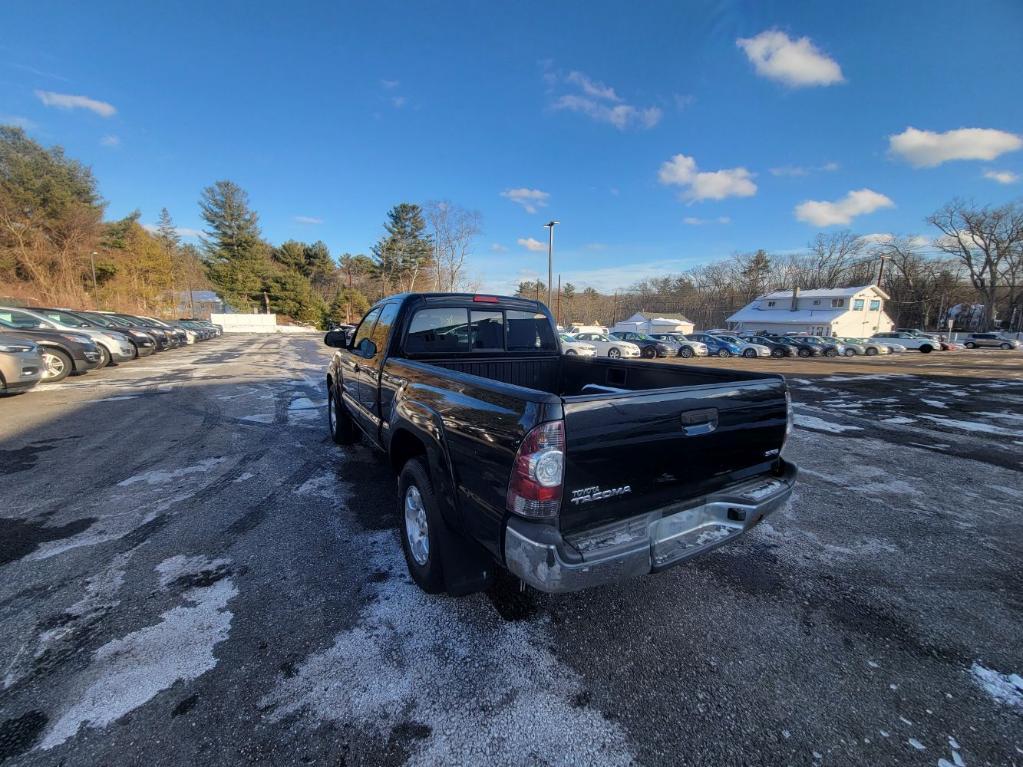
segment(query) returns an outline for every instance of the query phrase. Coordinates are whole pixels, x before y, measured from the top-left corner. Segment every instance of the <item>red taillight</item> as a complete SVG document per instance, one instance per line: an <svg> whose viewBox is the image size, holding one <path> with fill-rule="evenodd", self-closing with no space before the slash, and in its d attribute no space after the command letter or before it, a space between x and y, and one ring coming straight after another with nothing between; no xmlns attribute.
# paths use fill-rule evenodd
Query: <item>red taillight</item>
<svg viewBox="0 0 1023 767"><path fill-rule="evenodd" d="M506 504L508 511L528 518L551 518L558 514L561 503L564 472L564 453L565 437L563 420L540 424L530 431L523 440L515 456L507 493Z"/></svg>
<svg viewBox="0 0 1023 767"><path fill-rule="evenodd" d="M476 295L473 297L473 301L479 303L489 303L494 304L499 303L499 299L495 296L480 295Z"/></svg>

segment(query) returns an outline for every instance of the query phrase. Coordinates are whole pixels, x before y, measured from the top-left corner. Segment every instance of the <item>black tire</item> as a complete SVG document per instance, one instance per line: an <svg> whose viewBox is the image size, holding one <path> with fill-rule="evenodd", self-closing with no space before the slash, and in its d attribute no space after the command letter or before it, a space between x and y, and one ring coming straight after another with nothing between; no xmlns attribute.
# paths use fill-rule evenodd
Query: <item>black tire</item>
<svg viewBox="0 0 1023 767"><path fill-rule="evenodd" d="M785 352L781 349L776 348L771 350L771 356L775 358L780 358L784 356Z"/></svg>
<svg viewBox="0 0 1023 767"><path fill-rule="evenodd" d="M856 353L854 349L848 348L844 350L844 356L849 357L855 356Z"/></svg>
<svg viewBox="0 0 1023 767"><path fill-rule="evenodd" d="M728 358L732 356L729 350L722 348L717 352L717 356L721 358Z"/></svg>
<svg viewBox="0 0 1023 767"><path fill-rule="evenodd" d="M416 584L426 593L436 594L444 591L443 565L444 527L424 459L416 457L406 462L399 475L398 492L399 532L409 573ZM420 507L417 513L412 498L417 498ZM420 521L416 523L409 523L409 515ZM414 534L417 542L409 540ZM425 540L425 557L422 545ZM424 534L417 536L413 531Z"/></svg>
<svg viewBox="0 0 1023 767"><path fill-rule="evenodd" d="M610 358L617 359L621 357L621 352L615 347L613 347L608 350L607 356Z"/></svg>
<svg viewBox="0 0 1023 767"><path fill-rule="evenodd" d="M694 356L694 352L692 348L687 346L684 346L680 348L678 356L685 358L690 358Z"/></svg>
<svg viewBox="0 0 1023 767"><path fill-rule="evenodd" d="M925 354L929 354L933 351L933 347L929 345L924 345L920 347L920 352Z"/></svg>
<svg viewBox="0 0 1023 767"><path fill-rule="evenodd" d="M133 341L131 341L132 355L132 360L136 360L139 358L140 354L137 344Z"/></svg>
<svg viewBox="0 0 1023 767"><path fill-rule="evenodd" d="M1007 343L1000 344L1000 348L1004 350L1011 350L1012 348L1011 344Z"/></svg>
<svg viewBox="0 0 1023 767"><path fill-rule="evenodd" d="M868 347L865 351L866 356L875 356L879 353L877 348L873 347Z"/></svg>
<svg viewBox="0 0 1023 767"><path fill-rule="evenodd" d="M812 357L812 352L808 349L800 348L797 353L799 357L803 358Z"/></svg>
<svg viewBox="0 0 1023 767"><path fill-rule="evenodd" d="M757 353L755 349L745 349L742 353L743 358L753 358L757 357Z"/></svg>
<svg viewBox="0 0 1023 767"><path fill-rule="evenodd" d="M973 349L977 348L976 344L972 342L968 342L964 344L967 349Z"/></svg>
<svg viewBox="0 0 1023 767"><path fill-rule="evenodd" d="M828 357L836 357L839 355L838 354L837 350L832 348L825 351L825 356Z"/></svg>
<svg viewBox="0 0 1023 767"><path fill-rule="evenodd" d="M657 355L656 348L649 346L645 347L641 350L641 356L646 359L654 359Z"/></svg>
<svg viewBox="0 0 1023 767"><path fill-rule="evenodd" d="M99 365L97 369L101 369L113 364L112 355L106 347L101 344L97 344L101 356Z"/></svg>
<svg viewBox="0 0 1023 767"><path fill-rule="evenodd" d="M63 380L73 372L74 368L72 360L70 356L61 350L50 348L43 348L44 364L45 371L41 380L50 383L58 382Z"/></svg>
<svg viewBox="0 0 1023 767"><path fill-rule="evenodd" d="M565 355L568 356L577 356L577 352L572 349L568 349L570 350L566 350Z"/></svg>
<svg viewBox="0 0 1023 767"><path fill-rule="evenodd" d="M358 441L358 430L347 407L338 394L335 387L330 386L328 400L328 424L332 440L339 445L350 445Z"/></svg>

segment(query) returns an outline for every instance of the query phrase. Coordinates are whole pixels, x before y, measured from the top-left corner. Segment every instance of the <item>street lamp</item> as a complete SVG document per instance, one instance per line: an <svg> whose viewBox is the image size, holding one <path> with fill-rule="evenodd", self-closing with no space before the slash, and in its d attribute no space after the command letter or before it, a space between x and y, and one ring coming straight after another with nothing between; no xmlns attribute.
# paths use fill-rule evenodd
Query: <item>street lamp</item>
<svg viewBox="0 0 1023 767"><path fill-rule="evenodd" d="M552 265L553 237L554 227L561 222L552 220L543 226L549 229L548 260L547 303L548 308L550 308L552 299L552 292L553 272Z"/></svg>

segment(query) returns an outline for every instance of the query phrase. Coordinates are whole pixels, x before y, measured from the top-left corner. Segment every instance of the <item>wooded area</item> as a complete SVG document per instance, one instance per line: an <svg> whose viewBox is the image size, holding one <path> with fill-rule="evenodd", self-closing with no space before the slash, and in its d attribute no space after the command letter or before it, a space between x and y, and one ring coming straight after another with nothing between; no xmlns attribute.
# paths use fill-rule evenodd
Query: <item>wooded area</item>
<svg viewBox="0 0 1023 767"><path fill-rule="evenodd" d="M396 204L387 214L383 234L366 255L345 253L335 259L324 242L287 241L275 246L265 239L246 192L230 180L220 180L201 191L199 210L206 227L200 246L182 243L169 212L163 209L157 226L143 227L138 211L120 220L103 221L105 206L91 170L56 147L44 148L15 126L0 126L0 296L39 303L161 314L174 311L173 292L213 288L237 311L271 311L312 325L357 321L373 301L397 291L474 290L480 287L467 278L467 268L482 231L482 215L447 201ZM848 231L818 234L801 253L774 254L759 250L700 265L680 274L646 279L610 295L564 281L552 307L562 324L576 322L610 324L640 310L685 314L700 328L721 327L726 317L768 290L857 286L878 281L889 294L888 310L898 326L935 327L953 305L981 303L984 328L1023 326L1023 203L991 207L955 199L926 219L936 237L863 237ZM522 282L517 294L545 299L546 286L539 282Z"/></svg>

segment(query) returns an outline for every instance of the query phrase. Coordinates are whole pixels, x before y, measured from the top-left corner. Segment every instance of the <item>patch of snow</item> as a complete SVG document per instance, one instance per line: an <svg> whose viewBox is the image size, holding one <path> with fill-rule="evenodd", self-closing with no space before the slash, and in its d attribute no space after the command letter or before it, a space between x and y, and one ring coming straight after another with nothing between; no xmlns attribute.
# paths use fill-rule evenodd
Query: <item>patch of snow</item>
<svg viewBox="0 0 1023 767"><path fill-rule="evenodd" d="M323 472L305 481L295 492L299 494L310 494L319 496L328 500L336 500L340 497L339 490L339 483L334 474L330 472Z"/></svg>
<svg viewBox="0 0 1023 767"><path fill-rule="evenodd" d="M909 746L910 745L917 750L921 751L925 750L925 746L918 740L914 738L908 739Z"/></svg>
<svg viewBox="0 0 1023 767"><path fill-rule="evenodd" d="M913 722L904 717L900 716L900 721L909 726L913 726Z"/></svg>
<svg viewBox="0 0 1023 767"><path fill-rule="evenodd" d="M205 588L194 588L184 593L186 605L175 607L161 615L160 622L107 643L97 650L86 673L92 680L79 699L64 711L46 734L39 746L43 750L52 749L75 735L82 726L104 727L145 703L180 680L190 681L213 669L217 663L214 653L215 646L227 639L233 614L226 609L227 603L239 593L230 579L223 579Z"/></svg>
<svg viewBox="0 0 1023 767"><path fill-rule="evenodd" d="M915 423L915 419L903 416L894 416L887 418L881 419L883 423L886 423L896 425L901 425Z"/></svg>
<svg viewBox="0 0 1023 767"><path fill-rule="evenodd" d="M1003 674L997 671L986 668L975 661L970 670L975 682L989 694L993 699L1002 704L1018 709L1023 711L1023 677L1017 674Z"/></svg>
<svg viewBox="0 0 1023 767"><path fill-rule="evenodd" d="M919 417L930 420L938 424L971 432L978 432L1013 437L1023 436L1023 433L1002 427L975 421L966 421L947 418L939 416L922 415Z"/></svg>
<svg viewBox="0 0 1023 767"><path fill-rule="evenodd" d="M218 464L222 463L227 459L221 458L208 458L195 465L173 470L154 470L130 477L117 483L118 487L126 487L143 481L148 485L154 485L164 483L190 474L205 473Z"/></svg>
<svg viewBox="0 0 1023 767"><path fill-rule="evenodd" d="M874 662L875 661L868 660L867 663L868 666L875 669L880 667L878 663Z"/></svg>
<svg viewBox="0 0 1023 767"><path fill-rule="evenodd" d="M921 398L920 402L929 406L939 409L947 409L948 405L943 401L931 399Z"/></svg>
<svg viewBox="0 0 1023 767"><path fill-rule="evenodd" d="M240 420L258 423L268 424L273 422L274 418L274 414L254 414L252 415L242 416Z"/></svg>
<svg viewBox="0 0 1023 767"><path fill-rule="evenodd" d="M114 396L96 399L90 401L94 403L97 402L103 402L118 401L135 399L139 395L123 395L119 396Z"/></svg>
<svg viewBox="0 0 1023 767"><path fill-rule="evenodd" d="M245 472L233 481L235 483L240 483L252 478L254 474L250 472Z"/></svg>
<svg viewBox="0 0 1023 767"><path fill-rule="evenodd" d="M848 431L862 431L861 427L830 422L817 417L795 412L794 417L794 424L799 427L834 433L840 433Z"/></svg>
<svg viewBox="0 0 1023 767"><path fill-rule="evenodd" d="M1012 422L1023 423L1023 415L1007 412L977 412L976 415L984 416L992 418L1006 420Z"/></svg>
<svg viewBox="0 0 1023 767"><path fill-rule="evenodd" d="M165 588L175 581L183 577L196 576L206 573L214 573L219 570L225 570L230 564L230 560L221 558L212 560L202 555L187 557L183 555L176 555L165 560L156 566L155 570L159 575L160 587Z"/></svg>

